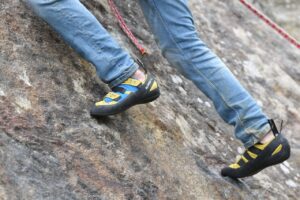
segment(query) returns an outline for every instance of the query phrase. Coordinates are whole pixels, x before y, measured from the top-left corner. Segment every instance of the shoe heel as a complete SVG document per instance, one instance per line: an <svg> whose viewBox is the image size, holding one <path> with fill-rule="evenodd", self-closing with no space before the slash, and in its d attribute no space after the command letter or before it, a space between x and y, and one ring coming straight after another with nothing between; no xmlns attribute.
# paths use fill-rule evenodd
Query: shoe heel
<svg viewBox="0 0 300 200"><path fill-rule="evenodd" d="M278 155L279 156L275 159L271 160L271 165L275 165L283 162L287 160L288 158L289 160L290 154L290 146L288 142L286 140L283 144L283 146L282 153ZM273 157L269 158L272 159L272 158Z"/></svg>
<svg viewBox="0 0 300 200"><path fill-rule="evenodd" d="M290 150L291 152L290 147L290 146L288 142L283 146L285 146L283 155L282 155L280 159L282 160L282 162L288 159L289 159L290 155Z"/></svg>

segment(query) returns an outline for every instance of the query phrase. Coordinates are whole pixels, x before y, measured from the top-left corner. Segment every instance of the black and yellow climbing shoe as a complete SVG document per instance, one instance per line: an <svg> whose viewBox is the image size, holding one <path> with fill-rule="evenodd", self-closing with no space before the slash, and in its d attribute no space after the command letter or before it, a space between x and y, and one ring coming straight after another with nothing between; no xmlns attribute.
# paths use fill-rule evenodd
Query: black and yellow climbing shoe
<svg viewBox="0 0 300 200"><path fill-rule="evenodd" d="M124 111L129 108L135 105L147 103L153 101L159 97L160 93L157 82L155 80L150 74L147 74L144 83L136 79L130 78L121 84L113 88L111 92L106 95L100 102L97 102L90 112L91 116L95 117L99 117L117 114Z"/></svg>
<svg viewBox="0 0 300 200"><path fill-rule="evenodd" d="M227 176L233 178L241 178L254 175L262 170L267 167L281 163L288 159L290 155L290 148L289 144L287 140L277 129L275 124L273 120L268 120L272 131L275 137L273 140L268 143L264 144L258 143L247 149L241 156L236 163L232 164L227 167L222 169L221 174L223 176Z"/></svg>

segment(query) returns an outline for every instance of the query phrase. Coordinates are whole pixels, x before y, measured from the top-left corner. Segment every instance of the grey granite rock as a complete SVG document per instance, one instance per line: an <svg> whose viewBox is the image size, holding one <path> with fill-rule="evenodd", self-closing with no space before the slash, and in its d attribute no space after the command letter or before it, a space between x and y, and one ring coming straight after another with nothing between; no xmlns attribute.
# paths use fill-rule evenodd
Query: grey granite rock
<svg viewBox="0 0 300 200"><path fill-rule="evenodd" d="M254 176L238 182L222 178L219 173L220 169L234 160L241 144L233 139L232 128L226 125L216 113L208 99L189 81L184 78L162 58L149 30L142 18L142 14L136 2L128 0L116 1L128 23L150 52L149 57L143 59L147 66L157 77L162 89L162 96L156 101L147 105L137 106L119 115L101 120L92 119L89 115L89 109L95 100L107 92L108 88L96 78L93 67L81 58L71 49L43 22L30 11L21 0L0 0L0 193L0 200L39 199L55 200L66 199L90 200L101 199L176 199L180 200L209 199L295 199L299 196L300 164L299 158L300 148L300 101L300 51L288 44L243 7L239 2L234 0L218 1L190 0L195 19L195 23L203 40L218 54L270 115L287 121L284 132L291 141L293 153L289 161L281 165L269 168ZM105 1L93 0L85 0L86 5L121 44L133 54L139 55L120 30ZM170 87L175 81L178 87Z"/></svg>

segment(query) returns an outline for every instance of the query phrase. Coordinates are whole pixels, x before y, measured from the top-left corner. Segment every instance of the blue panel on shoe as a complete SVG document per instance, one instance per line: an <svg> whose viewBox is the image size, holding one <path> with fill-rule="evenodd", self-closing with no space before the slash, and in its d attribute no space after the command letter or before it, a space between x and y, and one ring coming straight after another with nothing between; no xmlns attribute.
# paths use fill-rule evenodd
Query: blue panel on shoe
<svg viewBox="0 0 300 200"><path fill-rule="evenodd" d="M123 84L122 84L117 87L121 87L125 89L126 91L135 92L139 89L138 88L134 86Z"/></svg>

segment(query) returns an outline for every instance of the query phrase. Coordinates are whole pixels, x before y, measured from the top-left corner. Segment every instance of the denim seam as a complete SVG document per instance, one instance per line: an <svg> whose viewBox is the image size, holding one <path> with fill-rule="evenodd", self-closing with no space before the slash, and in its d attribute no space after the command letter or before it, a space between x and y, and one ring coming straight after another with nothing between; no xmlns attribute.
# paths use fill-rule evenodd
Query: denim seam
<svg viewBox="0 0 300 200"><path fill-rule="evenodd" d="M183 53L182 49L178 43L176 41L173 36L170 32L166 25L166 23L161 15L161 14L155 1L156 0L152 0L152 1L156 8L156 12L157 12L161 20L164 27L169 34L169 35L175 44L182 55L189 64L191 64L192 67L213 87L217 93L221 98L222 100L228 108L233 110L237 114L239 121L242 125L242 127L245 133L247 133L247 131L245 129L244 124L240 117L239 113L232 107L228 104L223 96L223 95L220 94L219 90L217 90L216 86L209 80L195 67L193 63L189 61L190 60L186 58L184 53Z"/></svg>

